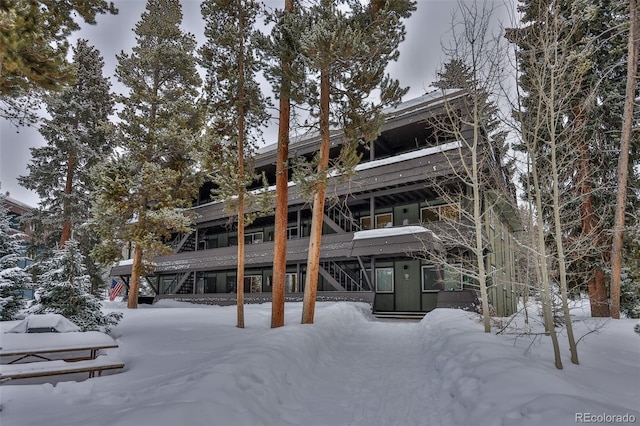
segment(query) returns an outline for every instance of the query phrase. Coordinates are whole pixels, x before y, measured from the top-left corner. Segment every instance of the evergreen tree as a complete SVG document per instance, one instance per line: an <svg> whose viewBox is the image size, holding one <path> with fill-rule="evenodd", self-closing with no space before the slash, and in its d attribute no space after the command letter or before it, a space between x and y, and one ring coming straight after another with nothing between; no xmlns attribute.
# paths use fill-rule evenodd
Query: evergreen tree
<svg viewBox="0 0 640 426"><path fill-rule="evenodd" d="M86 23L95 24L96 15L108 12L116 14L118 9L104 0L66 0L53 2L41 0L5 0L0 3L0 117L6 118L21 124L24 120L33 121L34 117L23 108L31 106L29 102L20 102L20 98L29 97L42 90L56 90L73 81L73 69L66 61L68 46L67 38L72 32L81 29L76 20L77 15L82 17Z"/></svg>
<svg viewBox="0 0 640 426"><path fill-rule="evenodd" d="M0 321L16 320L16 314L24 307L23 290L27 288L31 281L30 277L18 264L21 258L23 234L11 226L11 218L4 204L4 196L0 195Z"/></svg>
<svg viewBox="0 0 640 426"><path fill-rule="evenodd" d="M55 93L46 98L47 109L51 118L45 121L39 131L48 143L45 147L31 148L32 162L28 165L29 175L19 179L22 186L36 192L40 198L39 209L33 211L27 219L40 225L33 228L38 232L39 242L51 247L62 246L74 235L74 239L82 239L78 234L80 227L89 217L92 181L89 169L107 158L112 148L108 138L109 132L107 122L113 108L109 82L102 74L104 62L99 52L84 40L78 40L73 56L74 84L59 93ZM43 241L46 236L50 241Z"/></svg>
<svg viewBox="0 0 640 426"><path fill-rule="evenodd" d="M259 66L255 52L257 31L254 26L256 17L260 11L260 5L252 0L208 0L202 3L202 14L205 20L205 34L207 41L201 50L202 58L201 64L207 71L205 95L207 104L209 138L217 145L213 181L218 185L217 196L226 203L227 211L237 216L238 259L236 291L238 312L237 327L244 328L244 230L253 218L246 213L256 213L256 202L247 190L256 177L253 171L252 160L256 146L256 135L267 120L266 105L255 76Z"/></svg>
<svg viewBox="0 0 640 426"><path fill-rule="evenodd" d="M610 189L616 186L615 167L618 155L625 86L626 59L625 54L626 41L624 28L628 28L629 10L627 2L616 0L601 1L589 0L553 2L535 0L521 0L519 8L523 14L522 28L507 30L507 38L518 46L518 61L521 73L520 82L523 92L529 94L524 100L523 111L519 116L522 123L528 123L529 117L535 114L535 106L540 88L533 87L539 79L539 68L542 52L533 45L535 34L544 25L546 10L555 10L561 20L572 25L565 25L559 37L567 47L565 55L576 64L570 71L580 76L567 102L563 102L562 121L556 128L557 133L566 143L565 160L566 180L563 184L566 196L562 208L564 241L568 249L567 265L569 286L589 291L592 316L609 316L609 309L606 271L611 247L610 230L613 226L613 209L616 192ZM628 193L629 205L638 205L638 194L630 189L637 186L637 175L630 170L639 160L638 149L640 138L635 137L632 144ZM550 152L540 144L536 162L550 162ZM551 183L543 178L541 184L550 193ZM551 216L546 206L543 213L548 223ZM529 179L524 175L525 184Z"/></svg>
<svg viewBox="0 0 640 426"><path fill-rule="evenodd" d="M108 332L112 326L116 326L123 315L119 313L102 314L100 301L97 297L90 294L91 284L89 276L86 272L84 256L80 253L78 241L68 240L66 245L61 250L55 250L50 258L34 264L29 267L37 274L37 282L36 301L27 311L37 314L50 313L61 314L80 327L82 331L101 331Z"/></svg>
<svg viewBox="0 0 640 426"><path fill-rule="evenodd" d="M316 297L327 177L329 166L330 128L334 124L344 131L344 147L337 166L343 176L349 176L359 159L354 153L357 146L374 140L380 133L383 121L382 109L386 106L398 103L406 90L401 89L398 82L390 78L385 72L387 64L398 57L398 45L405 37L405 29L402 20L409 17L416 5L411 1L371 1L367 6L356 0L317 0L307 10L307 29L301 36L301 52L310 76L315 77L319 85L312 89L313 96L309 101L312 108L312 118L316 119L321 140L319 152L311 165L303 166L303 170L314 169L314 173L298 173L300 188L306 187L313 200L311 229L302 318L302 323L313 323ZM372 101L369 95L378 90L379 101Z"/></svg>
<svg viewBox="0 0 640 426"><path fill-rule="evenodd" d="M612 318L619 319L621 306L621 277L623 254L623 242L625 222L628 177L631 172L630 168L629 153L631 147L632 133L634 118L634 102L637 98L639 88L637 83L640 49L640 6L635 0L631 0L629 7L628 41L626 89L617 173L617 183L618 187L613 232L613 239L611 253L611 268L612 272L610 304Z"/></svg>
<svg viewBox="0 0 640 426"><path fill-rule="evenodd" d="M274 250L272 292L272 315L271 328L284 326L284 313L286 278L286 259L288 212L289 153L289 147L292 112L294 117L296 105L305 104L305 72L302 58L299 54L300 48L300 36L305 30L301 17L302 9L299 3L293 0L285 0L284 10L278 10L267 16L269 22L274 24L269 37L263 40L263 59L266 64L265 74L278 98L278 133L276 171L276 201L274 235Z"/></svg>
<svg viewBox="0 0 640 426"><path fill-rule="evenodd" d="M116 76L129 90L129 94L120 98L124 109L118 114L121 121L117 127L116 138L120 153L94 169L98 181L93 212L93 223L102 240L93 252L99 261L107 263L122 257L121 248L128 242L133 243L134 251L128 303L128 308L136 308L141 276L148 270L148 259L171 251L165 243L173 232L190 232L191 217L182 208L189 207L199 185L199 180L195 170L195 143L201 120L196 101L201 80L196 70L195 50L196 44L194 36L181 31L182 12L179 0L149 0L146 9L135 28L137 44L131 54L119 53Z"/></svg>

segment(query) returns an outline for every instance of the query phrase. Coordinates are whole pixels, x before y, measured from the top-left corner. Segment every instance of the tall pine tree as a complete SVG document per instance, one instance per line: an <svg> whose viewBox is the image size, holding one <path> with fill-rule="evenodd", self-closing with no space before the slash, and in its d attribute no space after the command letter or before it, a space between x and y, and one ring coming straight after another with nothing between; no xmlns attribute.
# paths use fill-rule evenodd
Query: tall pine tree
<svg viewBox="0 0 640 426"><path fill-rule="evenodd" d="M266 104L255 77L260 65L255 54L257 31L254 23L260 10L260 4L252 0L208 0L202 3L202 14L205 20L205 34L207 41L201 50L201 64L207 71L205 95L207 106L207 130L210 140L215 144L213 181L217 184L217 197L226 203L227 211L237 217L237 272L236 283L237 305L237 326L244 329L244 230L253 218L246 213L255 213L256 206L248 189L255 179L252 162L256 146L256 136L267 121Z"/></svg>
<svg viewBox="0 0 640 426"><path fill-rule="evenodd" d="M120 53L115 75L129 90L129 94L119 99L123 105L117 130L116 139L121 152L95 170L99 185L93 211L93 225L103 239L93 252L101 262L109 262L122 257L121 248L128 242L133 243L134 249L128 304L128 308L136 308L141 276L149 269L147 259L171 251L166 243L172 232L190 232L191 218L180 208L189 207L200 183L195 168L197 161L194 150L201 122L196 100L201 80L196 69L195 49L196 43L194 36L183 32L180 27L183 17L180 2L176 0L150 0L135 29L137 43L130 54Z"/></svg>
<svg viewBox="0 0 640 426"><path fill-rule="evenodd" d="M278 97L278 134L276 168L276 200L274 236L274 250L272 292L272 313L271 328L284 326L284 313L286 282L286 259L288 211L289 147L292 110L295 114L296 105L305 103L305 72L302 58L299 54L300 48L300 36L306 29L303 25L304 21L301 17L302 10L299 2L292 0L285 0L284 10L277 10L268 16L268 21L274 24L270 36L264 39L264 61L268 64L265 73Z"/></svg>
<svg viewBox="0 0 640 426"><path fill-rule="evenodd" d="M45 121L39 131L47 142L46 146L31 149L32 161L28 166L29 174L18 179L22 186L35 192L40 196L39 208L30 214L29 220L35 222L41 243L54 247L56 242L62 247L88 218L91 204L92 179L89 172L90 168L106 159L111 152L108 119L114 107L108 80L102 75L104 61L97 50L81 38L73 50L74 84L59 93L55 93L46 98L47 110L51 118ZM45 236L50 241L44 242ZM75 234L76 239L82 238Z"/></svg>
<svg viewBox="0 0 640 426"><path fill-rule="evenodd" d="M19 100L39 95L44 90L57 90L73 82L74 70L66 61L68 46L67 38L72 32L81 29L76 19L79 15L86 23L95 24L96 15L108 12L116 15L117 11L112 2L108 3L104 0L68 0L52 2L41 0L5 0L0 3L0 116L19 124L36 119L25 107L34 106Z"/></svg>
<svg viewBox="0 0 640 426"><path fill-rule="evenodd" d="M320 137L319 152L311 166L315 172L311 175L299 173L301 186L306 186L313 199L311 229L303 305L302 323L313 323L318 279L323 220L329 164L330 128L334 124L344 131L344 147L337 166L347 176L360 159L352 153L359 144L373 141L380 133L383 121L382 108L399 102L406 91L401 89L398 82L390 78L385 72L387 64L398 57L398 45L405 37L405 29L402 20L409 17L416 5L410 0L386 1L375 0L366 5L356 0L317 0L307 10L307 30L301 36L301 52L309 74L317 79L318 85L313 90L315 97L309 100L312 107L312 117L316 119ZM378 92L379 100L373 102L369 97L374 91Z"/></svg>

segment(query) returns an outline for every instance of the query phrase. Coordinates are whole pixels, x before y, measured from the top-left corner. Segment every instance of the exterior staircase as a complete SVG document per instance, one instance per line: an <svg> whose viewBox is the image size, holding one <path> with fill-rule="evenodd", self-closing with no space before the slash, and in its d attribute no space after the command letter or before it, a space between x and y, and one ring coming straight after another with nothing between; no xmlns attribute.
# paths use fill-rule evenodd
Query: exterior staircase
<svg viewBox="0 0 640 426"><path fill-rule="evenodd" d="M358 272L350 268L346 265L335 261L325 261L320 263L320 267L319 272L337 291L371 291L360 279Z"/></svg>
<svg viewBox="0 0 640 426"><path fill-rule="evenodd" d="M193 232L188 234L182 233L178 233L171 243L172 248L174 253L188 252L195 251L196 247L196 234L197 233Z"/></svg>
<svg viewBox="0 0 640 426"><path fill-rule="evenodd" d="M194 272L190 271L189 272L178 274L174 280L171 283L165 290L165 294L192 294L194 290Z"/></svg>

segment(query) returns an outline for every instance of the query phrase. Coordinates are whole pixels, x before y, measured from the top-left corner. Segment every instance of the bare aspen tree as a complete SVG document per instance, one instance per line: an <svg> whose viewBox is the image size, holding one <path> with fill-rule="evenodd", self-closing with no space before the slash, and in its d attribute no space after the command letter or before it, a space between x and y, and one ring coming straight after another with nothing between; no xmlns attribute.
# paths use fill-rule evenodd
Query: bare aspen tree
<svg viewBox="0 0 640 426"><path fill-rule="evenodd" d="M526 95L521 97L522 102L517 112L517 118L520 122L524 148L529 159L531 184L526 190L533 193L538 240L537 248L541 270L543 306L546 327L553 341L557 369L562 367L551 309L551 300L553 296L553 282L557 283L562 309L562 317L566 328L571 354L572 363L578 364L578 357L568 304L568 279L573 261L595 249L595 230L590 234L583 231L576 235L571 234L581 220L580 198L576 198L573 189L586 179L591 179L580 168L585 122L580 111L589 107L590 93L581 94L586 101L576 107L576 94L583 89L583 79L589 68L589 55L588 48L575 43L575 33L581 25L579 14L562 15L558 4L547 7L539 5L528 10L528 26L507 32L507 37L519 46L518 56L521 69L526 69L526 80L521 76L520 83L525 85ZM586 198L592 194L581 194Z"/></svg>
<svg viewBox="0 0 640 426"><path fill-rule="evenodd" d="M491 327L487 286L490 279L486 261L487 242L483 238L486 221L492 207L492 201L487 195L488 189L500 186L503 191L509 186L510 177L501 173L503 169L501 154L495 145L504 135L500 134L496 122L497 106L491 99L498 89L502 76L502 47L499 38L490 33L489 28L494 12L493 6L486 2L481 4L458 2L458 15L453 18L452 29L453 35L451 45L443 47L450 60L444 66L444 71L439 73L441 79L433 85L442 89L462 89L462 95L452 95L452 99L445 101L444 114L426 121L447 139L457 141L459 146L456 150L444 152L457 182L463 183L454 196L463 201L459 219L447 224L446 230L439 237L452 240L444 245L454 246L459 254L453 259L450 254L430 253L427 259L471 278L477 285L480 291L484 328L485 332L491 332ZM438 195L446 200L455 201L447 188L434 181ZM471 258L465 258L465 253L470 253Z"/></svg>

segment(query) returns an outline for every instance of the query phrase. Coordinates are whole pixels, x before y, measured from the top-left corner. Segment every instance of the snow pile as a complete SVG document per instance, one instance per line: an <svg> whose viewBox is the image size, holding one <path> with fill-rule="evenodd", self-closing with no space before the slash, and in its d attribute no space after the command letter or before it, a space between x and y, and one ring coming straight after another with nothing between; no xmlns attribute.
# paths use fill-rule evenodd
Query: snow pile
<svg viewBox="0 0 640 426"><path fill-rule="evenodd" d="M54 330L59 333L68 332L79 332L81 328L60 314L34 314L28 316L6 331L8 333L26 333L33 329L41 329Z"/></svg>
<svg viewBox="0 0 640 426"><path fill-rule="evenodd" d="M287 303L286 327L270 329L271 304L245 306L247 329L235 328L236 307L197 306L164 301L132 311L119 302L105 303L110 311L124 311L124 319L111 332L119 344L116 354L126 364L123 372L96 378L61 376L53 386L42 380L37 384L5 383L2 387L2 424L27 426L142 425L336 425L574 425L576 412L613 415L630 414L640 421L637 405L640 395L639 337L633 332L634 320L620 320L606 324L598 334L588 335L580 344L581 366L570 365L568 351L564 349L565 371L556 371L548 338L537 339L484 333L476 315L456 310L436 310L419 322L374 320L367 305L355 303L317 303L315 325L300 325L301 303Z"/></svg>
<svg viewBox="0 0 640 426"><path fill-rule="evenodd" d="M477 315L455 310L435 310L423 319L425 357L432 359L437 378L433 384L440 388L441 404L447 407L452 419L451 424L480 426L501 424L506 426L563 425L576 425L579 414L631 415L640 422L640 414L637 410L640 399L640 366L637 362L640 351L640 339L633 335L633 320L621 320L607 324L599 333L588 336L577 346L581 364L577 366L570 363L570 355L566 338L560 334L564 370L554 368L550 337L484 334L481 322L468 320ZM575 328L584 335L587 324L576 323ZM588 319L591 324L602 320Z"/></svg>

